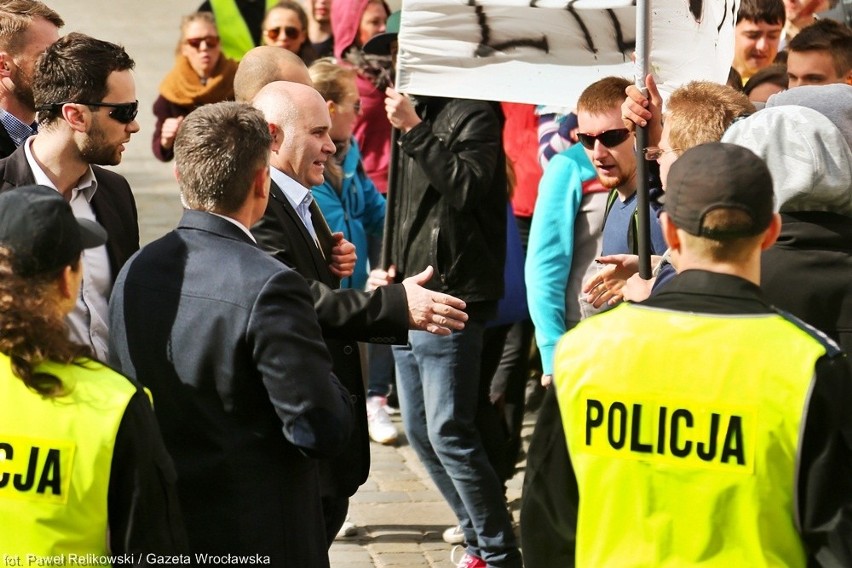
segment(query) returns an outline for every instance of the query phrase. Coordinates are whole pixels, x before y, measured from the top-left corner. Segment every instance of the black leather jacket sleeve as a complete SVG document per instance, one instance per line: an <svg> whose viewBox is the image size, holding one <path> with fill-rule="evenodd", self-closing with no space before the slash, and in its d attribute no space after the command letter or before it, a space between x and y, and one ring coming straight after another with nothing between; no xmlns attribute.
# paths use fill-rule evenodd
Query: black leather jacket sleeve
<svg viewBox="0 0 852 568"><path fill-rule="evenodd" d="M453 101L433 124L428 118L400 137L401 149L415 159L429 183L455 210L468 211L477 207L494 188L495 174L498 167L503 167L500 158L502 151L501 125L499 118L488 103L479 101Z"/></svg>

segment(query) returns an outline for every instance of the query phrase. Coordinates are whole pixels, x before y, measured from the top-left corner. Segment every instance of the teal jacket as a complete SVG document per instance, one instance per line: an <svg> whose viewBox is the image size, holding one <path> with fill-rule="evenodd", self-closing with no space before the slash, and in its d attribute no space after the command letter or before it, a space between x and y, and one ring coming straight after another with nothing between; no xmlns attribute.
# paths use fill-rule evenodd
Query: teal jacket
<svg viewBox="0 0 852 568"><path fill-rule="evenodd" d="M606 193L596 193L595 197L599 202L590 214L595 218L581 218L588 208L586 201L592 197L584 194L584 183L596 179L596 172L580 143L552 157L541 180L529 237L525 269L528 309L535 326L536 341L540 352L544 374L552 374L554 349L559 339L568 329L579 321L576 293L589 264L600 251L601 230ZM578 233L586 242L576 243ZM569 308L568 301L573 301L574 306ZM582 248L582 255L576 252Z"/></svg>
<svg viewBox="0 0 852 568"><path fill-rule="evenodd" d="M337 192L328 181L321 185L312 188L312 194L333 232L343 232L345 238L354 244L356 248L357 260L353 275L341 280L341 288L365 289L369 269L368 256L368 235L381 236L383 232L386 205L385 200L365 172L361 160L361 155L356 141L352 137L350 148L342 163L343 177L341 193Z"/></svg>

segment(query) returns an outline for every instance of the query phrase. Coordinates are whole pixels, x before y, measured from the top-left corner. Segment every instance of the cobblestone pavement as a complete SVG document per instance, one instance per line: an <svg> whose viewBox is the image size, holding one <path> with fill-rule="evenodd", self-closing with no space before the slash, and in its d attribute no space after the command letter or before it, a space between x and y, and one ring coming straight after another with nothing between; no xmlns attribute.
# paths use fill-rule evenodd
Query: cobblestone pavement
<svg viewBox="0 0 852 568"><path fill-rule="evenodd" d="M402 434L397 446L382 446L371 442L372 466L369 479L351 500L350 518L358 527L358 535L347 538L338 538L331 549L331 564L333 568L403 567L408 568L453 568L450 558L453 547L442 540L442 532L457 521ZM523 477L523 463L520 463L513 479L508 482L507 499L517 523ZM535 415L527 417L524 428L525 442L530 437ZM402 427L397 416L394 421L401 433Z"/></svg>

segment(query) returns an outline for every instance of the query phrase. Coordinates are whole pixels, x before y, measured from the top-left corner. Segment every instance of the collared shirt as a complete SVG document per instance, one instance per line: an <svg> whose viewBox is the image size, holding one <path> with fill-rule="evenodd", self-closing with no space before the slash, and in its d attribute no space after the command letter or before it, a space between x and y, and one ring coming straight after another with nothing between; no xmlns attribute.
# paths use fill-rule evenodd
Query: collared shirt
<svg viewBox="0 0 852 568"><path fill-rule="evenodd" d="M313 197L309 189L303 186L276 168L270 166L270 172L272 180L280 187L285 196L296 211L315 243L317 243L317 236L312 222L312 218L309 208L312 201Z"/></svg>
<svg viewBox="0 0 852 568"><path fill-rule="evenodd" d="M0 108L0 121L10 136L16 147L20 147L26 139L35 134L37 130L37 122L30 125L25 124L15 116Z"/></svg>
<svg viewBox="0 0 852 568"><path fill-rule="evenodd" d="M71 339L75 342L92 347L97 360L108 361L108 300L111 292L112 282L111 268L105 244L94 248L86 249L82 252L83 276L80 292L75 308L67 317ZM97 221L90 202L97 190L97 183L92 168L88 167L87 171L77 182L76 186L71 191L70 204L75 217ZM32 156L31 141L24 144L26 159L37 183L58 190L54 184Z"/></svg>
<svg viewBox="0 0 852 568"><path fill-rule="evenodd" d="M227 216L212 212L209 212L213 215L223 219L229 222L237 227L250 238L252 242L257 243L257 241L248 229L237 220Z"/></svg>

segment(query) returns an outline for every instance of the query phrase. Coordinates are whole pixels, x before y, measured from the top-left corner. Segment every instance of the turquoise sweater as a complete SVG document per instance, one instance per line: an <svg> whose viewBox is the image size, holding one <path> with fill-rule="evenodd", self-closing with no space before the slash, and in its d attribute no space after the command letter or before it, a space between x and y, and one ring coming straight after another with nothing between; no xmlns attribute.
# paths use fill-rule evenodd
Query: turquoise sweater
<svg viewBox="0 0 852 568"><path fill-rule="evenodd" d="M353 275L341 281L341 287L360 289L365 287L368 275L368 235L382 236L385 214L385 199L378 191L363 169L360 152L356 141L352 137L350 148L342 163L343 175L342 190L339 195L327 180L323 185L312 187L312 193L332 231L343 232L345 238L354 244L356 248L357 260Z"/></svg>
<svg viewBox="0 0 852 568"><path fill-rule="evenodd" d="M552 374L554 349L559 339L568 329L566 314L566 292L571 274L574 253L575 223L583 196L583 182L596 178L596 171L579 143L554 156L549 163L541 180L529 237L525 273L529 313L535 325L536 338L541 357L544 374Z"/></svg>

